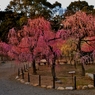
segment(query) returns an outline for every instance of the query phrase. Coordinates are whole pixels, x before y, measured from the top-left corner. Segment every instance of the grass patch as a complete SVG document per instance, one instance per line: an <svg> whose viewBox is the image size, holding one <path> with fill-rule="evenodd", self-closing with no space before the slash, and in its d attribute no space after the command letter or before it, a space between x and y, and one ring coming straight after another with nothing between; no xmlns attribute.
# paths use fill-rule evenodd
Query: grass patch
<svg viewBox="0 0 95 95"><path fill-rule="evenodd" d="M85 71L88 73L93 73L95 70L94 68L90 68Z"/></svg>

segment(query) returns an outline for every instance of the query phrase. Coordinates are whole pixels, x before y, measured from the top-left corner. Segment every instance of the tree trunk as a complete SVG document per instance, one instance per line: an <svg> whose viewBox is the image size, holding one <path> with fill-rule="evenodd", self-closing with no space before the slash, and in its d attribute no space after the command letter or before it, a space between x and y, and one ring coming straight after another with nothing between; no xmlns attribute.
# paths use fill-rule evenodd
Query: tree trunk
<svg viewBox="0 0 95 95"><path fill-rule="evenodd" d="M52 75L53 79L53 88L55 88L56 75L55 72L55 62L53 62L51 68Z"/></svg>
<svg viewBox="0 0 95 95"><path fill-rule="evenodd" d="M36 69L35 60L33 60L32 65L33 69L33 73L34 75L37 74Z"/></svg>
<svg viewBox="0 0 95 95"><path fill-rule="evenodd" d="M54 77L56 76L55 71L55 63L52 63L51 70L53 78Z"/></svg>
<svg viewBox="0 0 95 95"><path fill-rule="evenodd" d="M47 58L47 65L50 66L49 58Z"/></svg>
<svg viewBox="0 0 95 95"><path fill-rule="evenodd" d="M85 70L84 65L85 64L81 63L82 69L82 76L85 76Z"/></svg>
<svg viewBox="0 0 95 95"><path fill-rule="evenodd" d="M77 61L74 60L74 65L75 69L77 69L76 64Z"/></svg>
<svg viewBox="0 0 95 95"><path fill-rule="evenodd" d="M70 60L70 65L73 65L72 61L73 61L72 55L71 57L70 55L69 62Z"/></svg>
<svg viewBox="0 0 95 95"><path fill-rule="evenodd" d="M4 61L4 59L2 55L1 57L1 61Z"/></svg>
<svg viewBox="0 0 95 95"><path fill-rule="evenodd" d="M81 40L85 37L83 37L79 39L78 45L78 49L80 53L80 57L84 56L82 55L81 46ZM82 76L85 76L85 70L84 65L85 64L81 63L82 71Z"/></svg>

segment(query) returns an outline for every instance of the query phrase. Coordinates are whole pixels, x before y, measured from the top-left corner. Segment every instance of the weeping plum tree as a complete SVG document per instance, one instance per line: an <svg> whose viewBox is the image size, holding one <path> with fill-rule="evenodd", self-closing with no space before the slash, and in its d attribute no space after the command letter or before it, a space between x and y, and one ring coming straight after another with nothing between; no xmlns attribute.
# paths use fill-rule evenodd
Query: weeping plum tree
<svg viewBox="0 0 95 95"><path fill-rule="evenodd" d="M12 58L14 54L14 58L16 58L16 60L23 61L32 61L33 71L34 75L36 73L35 62L35 58L36 56L34 51L37 46L40 35L42 35L42 30L48 31L49 29L49 23L42 18L37 18L39 19L33 19L35 20L28 19L28 23L21 28L21 30L15 30L14 28L10 29L8 36L9 40L9 42L12 46L12 48L10 52L9 53L9 54Z"/></svg>
<svg viewBox="0 0 95 95"><path fill-rule="evenodd" d="M2 61L4 61L3 58L4 57L8 57L8 53L7 55L8 52L11 48L12 47L8 44L4 42L0 41L0 54Z"/></svg>
<svg viewBox="0 0 95 95"><path fill-rule="evenodd" d="M74 55L76 51L76 45L75 40L72 39L74 38L69 38L69 39L65 41L61 48L62 53L64 56L67 63L68 61L71 65L74 60Z"/></svg>
<svg viewBox="0 0 95 95"><path fill-rule="evenodd" d="M33 71L34 74L36 74L35 60L37 59L38 58L36 57L41 58L37 56L41 55L45 55L47 59L53 59L53 64L52 62L53 69L54 67L55 61L57 57L61 54L60 49L58 46L57 42L62 42L61 37L52 32L50 24L50 22L45 20L44 18L38 18L36 19L32 19L34 20L28 19L28 20L27 24L22 27L21 30L17 30L14 28L12 28L9 32L8 36L9 42L12 46L12 48L9 52L10 57L15 59L19 61L32 61ZM54 71L54 69L51 70Z"/></svg>
<svg viewBox="0 0 95 95"><path fill-rule="evenodd" d="M95 36L95 17L91 16L93 15L88 15L84 12L78 11L79 12L75 12L77 13L73 15L68 17L63 21L62 22L63 25L66 30L69 31L70 36L73 37L74 37L74 38L77 43L76 46L77 44L77 52L81 53L80 54L80 57L84 56L82 55L81 44L82 41L86 42L88 45L88 40L84 40L84 38L88 37L92 37ZM81 69L85 72L84 66L82 63L82 67L84 69ZM88 57L83 57L86 58ZM85 74L84 72L83 75ZM85 62L81 62L83 63Z"/></svg>
<svg viewBox="0 0 95 95"><path fill-rule="evenodd" d="M17 47L19 43L19 40L18 40L16 32L14 28L13 28L9 30L8 37L9 42L7 43L11 45L11 48L8 53L8 56L12 59L18 60L20 52L20 48L18 47Z"/></svg>
<svg viewBox="0 0 95 95"><path fill-rule="evenodd" d="M55 65L57 59L60 57L61 57L62 53L61 52L61 48L60 48L64 42L63 41L59 36L58 38L56 34L53 38L47 40L49 41L47 42L46 43L49 48L49 51L50 55L46 57L50 57L48 58L52 60L51 72L52 70L52 76L55 78L56 77L55 72L55 67L56 63Z"/></svg>

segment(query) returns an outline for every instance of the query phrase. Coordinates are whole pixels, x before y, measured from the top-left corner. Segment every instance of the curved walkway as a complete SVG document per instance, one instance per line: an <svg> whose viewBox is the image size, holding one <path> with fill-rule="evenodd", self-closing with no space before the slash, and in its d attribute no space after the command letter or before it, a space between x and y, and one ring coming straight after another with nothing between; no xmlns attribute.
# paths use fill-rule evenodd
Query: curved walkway
<svg viewBox="0 0 95 95"><path fill-rule="evenodd" d="M62 91L51 89L47 89L38 87L34 87L29 85L22 84L19 82L15 80L11 80L10 77L11 75L17 71L15 67L15 70L14 67L13 63L7 62L6 63L2 63L2 65L0 62L0 95L95 95L95 89L85 90L76 90L68 91L64 90L66 91Z"/></svg>

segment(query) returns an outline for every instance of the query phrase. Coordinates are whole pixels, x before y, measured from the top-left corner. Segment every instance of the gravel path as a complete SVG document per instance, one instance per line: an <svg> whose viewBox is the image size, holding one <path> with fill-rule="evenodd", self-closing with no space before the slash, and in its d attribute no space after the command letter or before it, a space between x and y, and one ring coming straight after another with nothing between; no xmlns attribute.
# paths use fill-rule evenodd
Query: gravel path
<svg viewBox="0 0 95 95"><path fill-rule="evenodd" d="M22 84L15 80L11 80L10 77L16 70L16 67L14 70L14 66L11 64L13 63L7 62L5 64L3 63L1 64L0 62L0 95L95 95L95 89L85 90L78 90L68 91L64 90L66 91L62 91L51 89L47 89L38 87L34 87L29 85Z"/></svg>

